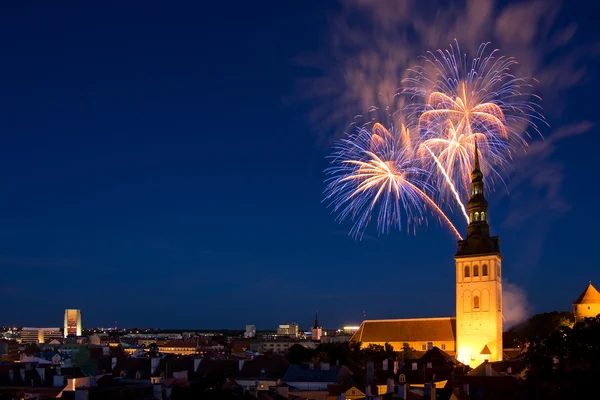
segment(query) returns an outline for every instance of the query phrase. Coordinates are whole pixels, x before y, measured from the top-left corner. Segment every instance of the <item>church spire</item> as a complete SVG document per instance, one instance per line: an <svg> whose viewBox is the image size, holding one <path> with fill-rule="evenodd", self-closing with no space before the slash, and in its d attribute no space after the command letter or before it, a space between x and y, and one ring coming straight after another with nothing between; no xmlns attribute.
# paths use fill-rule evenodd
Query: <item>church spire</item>
<svg viewBox="0 0 600 400"><path fill-rule="evenodd" d="M315 330L317 328L319 328L318 312L316 312L315 318L315 322L314 326Z"/></svg>
<svg viewBox="0 0 600 400"><path fill-rule="evenodd" d="M474 230L478 230L482 233L489 235L489 229L487 219L488 204L484 194L484 187L483 174L480 169L479 154L477 143L475 141L474 158L474 167L471 176L471 196L468 205L469 221L468 236L471 236Z"/></svg>
<svg viewBox="0 0 600 400"><path fill-rule="evenodd" d="M473 165L473 169L471 174L470 197L467 207L468 211L468 217L467 238L459 243L459 248L456 256L474 254L499 253L499 242L497 237L491 237L488 222L488 203L485 197L484 176L481 170L478 146L476 140L474 144Z"/></svg>

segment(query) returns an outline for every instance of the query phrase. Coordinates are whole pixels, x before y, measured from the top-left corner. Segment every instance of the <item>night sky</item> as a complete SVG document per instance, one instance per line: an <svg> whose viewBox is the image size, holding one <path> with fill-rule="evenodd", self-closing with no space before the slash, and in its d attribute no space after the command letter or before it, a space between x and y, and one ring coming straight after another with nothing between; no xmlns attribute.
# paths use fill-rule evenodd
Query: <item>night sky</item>
<svg viewBox="0 0 600 400"><path fill-rule="evenodd" d="M454 316L454 236L433 219L415 234L402 231L379 237L373 226L361 242L348 237L349 224L338 224L323 202L324 174L331 143L370 102L367 92L383 80L399 87L400 78L377 63L392 59L406 67L408 48L420 54L446 46L462 34L478 42L490 41L507 55L524 57L523 68L537 78L549 127L542 128L545 141L534 135L528 156L516 156L508 190L501 185L489 193L491 233L500 235L507 289L519 303L510 318L554 310L567 310L590 280L600 285L597 149L599 144L597 93L600 89L598 54L597 5L564 7L544 1L516 3L467 2L435 15L436 3L426 6L406 2L400 11L393 2L301 0L252 2L84 2L14 2L0 11L0 188L0 301L2 308L0 324L61 326L64 308L82 308L84 326L160 327L165 328L242 328L255 323L258 329L274 329L279 322L296 321L308 329L316 310L325 329L369 319ZM462 33L443 28L457 14L481 24L466 23ZM416 21L406 34L390 35L399 26ZM375 65L364 62L360 54L375 55ZM358 77L350 73L373 67ZM355 39L351 32L370 32Z"/></svg>

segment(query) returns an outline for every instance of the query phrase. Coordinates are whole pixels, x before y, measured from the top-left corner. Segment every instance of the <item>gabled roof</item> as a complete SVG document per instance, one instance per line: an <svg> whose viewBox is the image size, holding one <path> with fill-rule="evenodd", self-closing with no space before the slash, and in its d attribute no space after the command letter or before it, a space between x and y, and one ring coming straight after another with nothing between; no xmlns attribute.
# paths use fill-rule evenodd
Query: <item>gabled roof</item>
<svg viewBox="0 0 600 400"><path fill-rule="evenodd" d="M294 382L306 382L337 383L341 383L341 378L344 376L352 375L352 373L346 366L330 366L329 369L312 369L297 365L292 365L287 370L282 380L287 383Z"/></svg>
<svg viewBox="0 0 600 400"><path fill-rule="evenodd" d="M256 357L252 360L246 361L243 366L241 371L236 376L237 379L257 378L270 379L280 379L284 376L290 364L285 357L278 355L264 355Z"/></svg>
<svg viewBox="0 0 600 400"><path fill-rule="evenodd" d="M486 343L480 354L483 355L490 355L492 354L489 348Z"/></svg>
<svg viewBox="0 0 600 400"><path fill-rule="evenodd" d="M435 345L432 349L427 351L418 361L422 364L429 362L431 362L433 367L447 366L451 366L461 364L453 357L436 346Z"/></svg>
<svg viewBox="0 0 600 400"><path fill-rule="evenodd" d="M575 300L573 304L600 304L600 292L593 286L591 282L589 284L582 294Z"/></svg>
<svg viewBox="0 0 600 400"><path fill-rule="evenodd" d="M456 333L456 319L453 317L446 317L442 318L397 319L385 320L368 320L364 321L352 337L350 341L367 343L376 342L384 343L387 342L435 342L446 341L450 342L455 341Z"/></svg>

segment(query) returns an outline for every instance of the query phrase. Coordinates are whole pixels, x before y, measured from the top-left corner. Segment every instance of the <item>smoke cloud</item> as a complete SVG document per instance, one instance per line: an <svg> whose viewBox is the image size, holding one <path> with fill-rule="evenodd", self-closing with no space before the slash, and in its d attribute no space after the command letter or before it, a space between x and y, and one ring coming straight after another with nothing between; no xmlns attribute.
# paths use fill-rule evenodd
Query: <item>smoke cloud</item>
<svg viewBox="0 0 600 400"><path fill-rule="evenodd" d="M503 281L503 307L504 331L519 323L525 321L532 314L533 308L529 303L525 291L518 286L514 284Z"/></svg>
<svg viewBox="0 0 600 400"><path fill-rule="evenodd" d="M526 0L508 4L499 0L429 1L425 7L420 0L341 0L341 11L332 17L325 47L316 55L301 58L303 65L317 72L300 82L302 96L316 105L310 116L322 146L328 147L334 139L341 136L359 117L364 123L370 119L367 110L398 110L403 106L401 97L395 96L407 69L419 63L419 57L429 51L447 47L457 39L463 53L473 56L481 42L490 42L490 47L499 49L502 55L515 57L519 63L516 75L536 78L535 93L541 96L545 115L550 116L551 128L543 129L544 139L534 136L528 150L514 153L513 170L506 188L499 187L493 202L505 201L502 197L510 192L509 203L511 210L503 222L506 229L514 229L527 221L531 229L541 233L531 238L519 259L530 268L535 265L540 257L549 227L570 209L561 192L564 179L564 166L552 158L560 142L588 131L592 125L587 122L571 122L567 127L558 124L566 105L564 94L587 79L586 62L600 54L600 45L595 42L585 42L577 34L577 25L559 20L561 5L560 1L540 0Z"/></svg>

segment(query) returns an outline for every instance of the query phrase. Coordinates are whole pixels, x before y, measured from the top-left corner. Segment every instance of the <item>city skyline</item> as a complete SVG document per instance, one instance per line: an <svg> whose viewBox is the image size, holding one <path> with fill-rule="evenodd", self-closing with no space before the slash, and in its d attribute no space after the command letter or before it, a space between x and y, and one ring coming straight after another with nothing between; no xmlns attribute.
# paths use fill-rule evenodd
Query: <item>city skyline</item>
<svg viewBox="0 0 600 400"><path fill-rule="evenodd" d="M366 27L380 7L362 10L356 1L326 4L310 1L299 4L240 5L234 14L221 5L162 8L158 2L145 3L142 13L134 5L121 6L122 16L107 5L8 7L0 18L2 31L8 39L0 83L3 140L0 167L4 185L0 231L0 301L9 305L0 324L27 326L60 326L64 310L72 307L85 313L84 327L108 326L169 328L240 329L251 323L260 331L294 320L307 329L313 325L316 310L324 329L360 324L364 319L436 317L454 314L454 256L457 240L433 219L413 235L402 231L380 236L372 226L360 242L348 236L351 223L338 224L322 199L331 144L352 120L346 116L365 112L359 100L349 111L342 100L332 105L314 97L304 102L304 82L322 74L307 67L305 59L328 55L328 40L343 33L348 11L359 7ZM520 47L494 36L478 37L532 67L533 77L539 80L544 112L550 126L541 128L545 140L533 137L528 156L517 156L510 181L485 194L490 202L490 227L503 240L505 290L514 294L515 321L530 313L567 310L589 282L600 283L593 241L600 218L588 207L599 194L594 159L599 138L593 97L599 86L594 73L599 40L591 17L596 5L569 8L564 5L552 15L554 24ZM549 68L540 68L540 60L519 59L527 45L556 41L573 25L568 42L578 56L559 48L545 55ZM314 122L315 111L345 114L331 126L330 119ZM328 68L346 73L349 57L329 61ZM498 30L511 5L492 4L498 9ZM438 46L446 47L455 37L443 35ZM422 52L438 48L422 39ZM209 15L227 15L226 26ZM456 219L459 232L466 233L466 223ZM381 20L381 30L387 31L389 20ZM470 43L463 43L471 54L476 50Z"/></svg>

